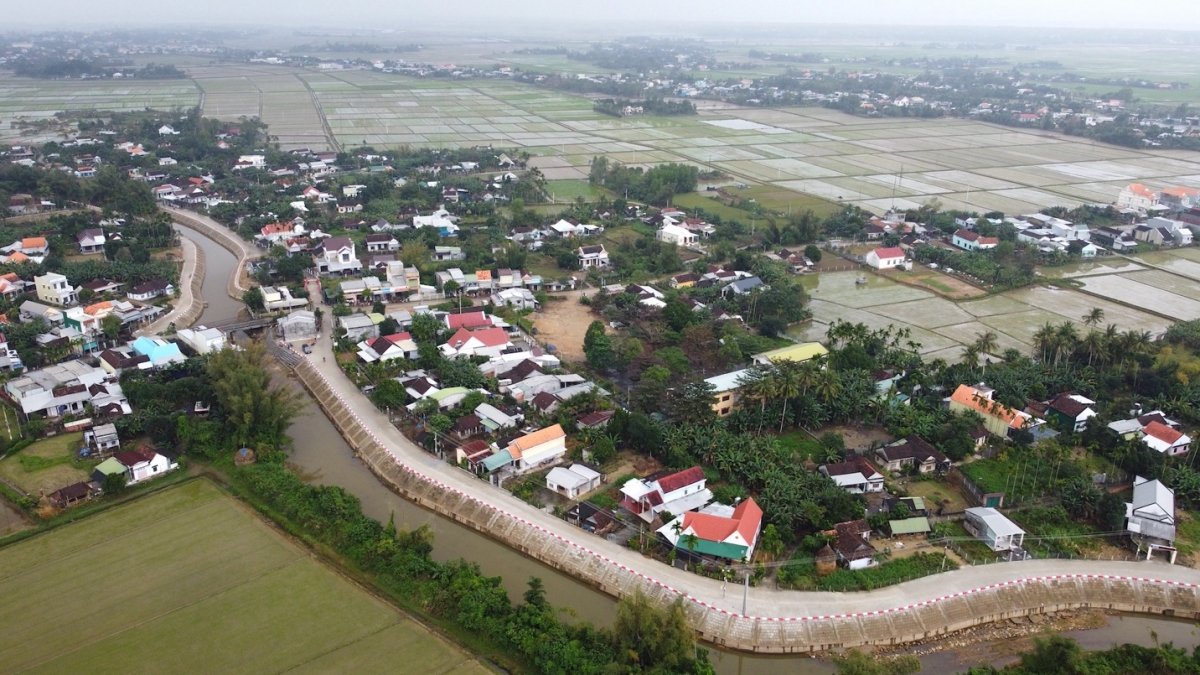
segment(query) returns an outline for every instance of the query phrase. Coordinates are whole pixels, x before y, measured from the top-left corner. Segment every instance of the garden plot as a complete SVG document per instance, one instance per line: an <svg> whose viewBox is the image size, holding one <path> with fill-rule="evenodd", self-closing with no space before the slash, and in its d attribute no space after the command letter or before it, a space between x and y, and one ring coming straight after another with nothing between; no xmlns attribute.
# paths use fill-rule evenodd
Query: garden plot
<svg viewBox="0 0 1200 675"><path fill-rule="evenodd" d="M1192 300L1128 278L1124 275L1103 275L1091 277L1085 277L1080 280L1085 290L1101 297L1092 300L1096 305L1104 306L1102 298L1109 298L1162 315L1179 320L1191 320L1200 318L1200 301ZM1152 325L1165 329L1167 322L1162 319L1152 320L1148 314L1139 313L1144 319L1123 322L1116 319L1115 315L1106 315L1106 322L1122 324L1127 329L1135 327L1139 330L1153 330ZM1086 300L1080 305L1087 306Z"/></svg>

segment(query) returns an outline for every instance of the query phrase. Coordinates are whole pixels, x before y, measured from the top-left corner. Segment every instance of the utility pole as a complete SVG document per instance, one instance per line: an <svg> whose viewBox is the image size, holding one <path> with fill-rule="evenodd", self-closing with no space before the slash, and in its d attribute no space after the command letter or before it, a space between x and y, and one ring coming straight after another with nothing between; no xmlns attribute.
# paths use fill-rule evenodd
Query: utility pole
<svg viewBox="0 0 1200 675"><path fill-rule="evenodd" d="M745 570L745 578L744 593L742 611L742 615L744 616L748 615L748 594L750 574L749 566Z"/></svg>

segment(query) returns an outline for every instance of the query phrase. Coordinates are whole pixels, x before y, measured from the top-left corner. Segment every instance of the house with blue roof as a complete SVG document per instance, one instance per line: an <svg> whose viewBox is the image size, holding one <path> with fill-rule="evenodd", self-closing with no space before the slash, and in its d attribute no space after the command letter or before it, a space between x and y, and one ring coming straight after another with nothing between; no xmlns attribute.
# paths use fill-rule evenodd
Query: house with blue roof
<svg viewBox="0 0 1200 675"><path fill-rule="evenodd" d="M154 367L164 367L176 363L183 363L186 359L176 344L159 338L151 338L143 336L136 339L132 345L133 350L138 354L146 356Z"/></svg>

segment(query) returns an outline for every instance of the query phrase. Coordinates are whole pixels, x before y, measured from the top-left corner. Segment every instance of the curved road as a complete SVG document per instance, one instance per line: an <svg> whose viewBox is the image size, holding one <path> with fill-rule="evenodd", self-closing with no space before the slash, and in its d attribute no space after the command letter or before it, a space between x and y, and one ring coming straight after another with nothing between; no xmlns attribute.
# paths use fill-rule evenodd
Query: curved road
<svg viewBox="0 0 1200 675"><path fill-rule="evenodd" d="M326 324L308 360L326 383L399 464L564 542L573 548L696 604L693 621L702 625L702 632L765 651L781 651L768 645L854 644L871 630L882 636L918 635L922 630L942 632L945 626L965 626L982 616L997 616L1008 611L1003 600L1015 593L1012 607L1023 607L1014 614L1024 614L1028 608L1066 606L1094 599L1099 606L1110 603L1143 611L1166 605L1200 609L1200 571L1158 562L1118 562L1050 560L1003 563L966 568L868 592L845 593L780 591L767 588L749 588L746 611L742 614L743 588L699 576L648 559L636 552L575 528L436 458L411 442L347 379L336 365ZM184 210L177 215L200 221L229 248L240 251L239 269L260 252L212 220ZM861 634L846 635L846 620L852 618ZM784 623L771 630L769 622L806 622L805 626ZM938 617L921 618L932 607ZM820 631L832 631L833 635L817 636ZM231 291L240 284L231 279Z"/></svg>

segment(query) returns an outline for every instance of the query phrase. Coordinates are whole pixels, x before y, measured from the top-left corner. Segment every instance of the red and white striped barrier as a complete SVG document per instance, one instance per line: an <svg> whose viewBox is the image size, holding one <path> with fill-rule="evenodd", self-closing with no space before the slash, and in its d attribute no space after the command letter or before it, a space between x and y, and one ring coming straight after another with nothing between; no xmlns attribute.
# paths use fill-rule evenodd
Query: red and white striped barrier
<svg viewBox="0 0 1200 675"><path fill-rule="evenodd" d="M884 609L840 614L780 617L745 615L722 608L695 597L562 536L540 525L444 483L433 477L422 473L406 463L372 431L350 407L319 370L312 368L370 438L390 455L402 469L429 483L458 495L567 544L575 549L609 564L695 604L725 615L753 621L782 622L830 620L868 617L914 610L957 598L968 596L1005 587L1056 580L1084 580L1091 579L1144 582L1195 589L1200 588L1200 584L1186 582L1120 575L1092 574L1061 574L1025 577L961 591L906 605Z"/></svg>

